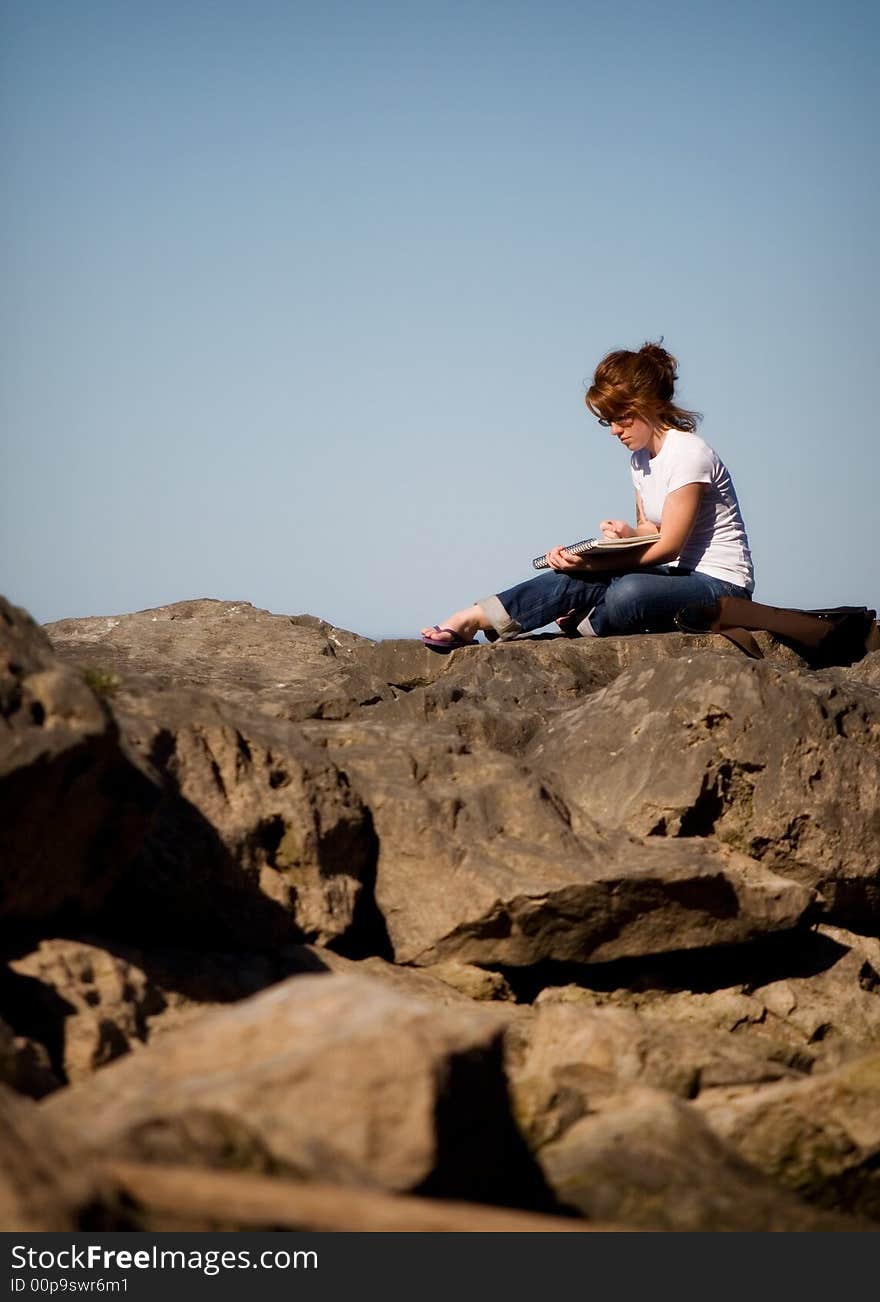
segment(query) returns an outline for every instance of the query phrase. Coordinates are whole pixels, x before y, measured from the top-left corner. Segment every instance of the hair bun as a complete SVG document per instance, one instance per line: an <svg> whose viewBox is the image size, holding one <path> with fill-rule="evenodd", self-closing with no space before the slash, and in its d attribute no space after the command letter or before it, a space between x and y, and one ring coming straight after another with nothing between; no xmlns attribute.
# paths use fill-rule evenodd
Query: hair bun
<svg viewBox="0 0 880 1302"><path fill-rule="evenodd" d="M674 386L678 378L678 364L677 359L662 347L662 335L661 340L655 343L650 341L646 342L639 351L639 356L652 363L658 372L663 374L670 386Z"/></svg>

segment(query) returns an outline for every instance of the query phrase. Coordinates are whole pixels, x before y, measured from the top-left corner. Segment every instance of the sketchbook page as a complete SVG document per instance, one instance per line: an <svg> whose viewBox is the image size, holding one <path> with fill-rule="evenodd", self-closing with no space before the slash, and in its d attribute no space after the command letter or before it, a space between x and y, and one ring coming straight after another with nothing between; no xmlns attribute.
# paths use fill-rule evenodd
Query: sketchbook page
<svg viewBox="0 0 880 1302"><path fill-rule="evenodd" d="M641 547L649 545L658 540L659 534L654 535L634 537L607 539L606 538L594 540L594 546L587 550L599 549L604 550L623 550L634 547Z"/></svg>

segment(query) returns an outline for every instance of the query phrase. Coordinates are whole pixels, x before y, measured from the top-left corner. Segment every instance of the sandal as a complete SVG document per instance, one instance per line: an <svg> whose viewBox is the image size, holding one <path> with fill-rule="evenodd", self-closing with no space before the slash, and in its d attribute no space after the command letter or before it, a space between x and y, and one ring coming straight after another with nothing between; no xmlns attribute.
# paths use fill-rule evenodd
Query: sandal
<svg viewBox="0 0 880 1302"><path fill-rule="evenodd" d="M439 641L428 636L423 635L421 640L426 647L439 653L444 654L463 647L477 645L476 641L462 638L456 631L448 627L433 625L434 630L439 633L452 635L450 640Z"/></svg>

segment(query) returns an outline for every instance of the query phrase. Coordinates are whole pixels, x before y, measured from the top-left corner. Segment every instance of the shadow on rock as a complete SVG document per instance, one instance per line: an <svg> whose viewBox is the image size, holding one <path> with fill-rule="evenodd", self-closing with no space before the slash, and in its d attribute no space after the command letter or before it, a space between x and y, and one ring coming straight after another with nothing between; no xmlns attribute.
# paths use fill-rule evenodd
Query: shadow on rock
<svg viewBox="0 0 880 1302"><path fill-rule="evenodd" d="M649 958L626 959L590 964L546 962L529 967L500 969L520 1002L532 1002L543 989L551 986L576 985L599 992L626 990L707 993L737 985L758 987L785 978L814 976L831 968L846 952L846 947L830 938L805 929L796 929L741 945L723 946L653 955Z"/></svg>

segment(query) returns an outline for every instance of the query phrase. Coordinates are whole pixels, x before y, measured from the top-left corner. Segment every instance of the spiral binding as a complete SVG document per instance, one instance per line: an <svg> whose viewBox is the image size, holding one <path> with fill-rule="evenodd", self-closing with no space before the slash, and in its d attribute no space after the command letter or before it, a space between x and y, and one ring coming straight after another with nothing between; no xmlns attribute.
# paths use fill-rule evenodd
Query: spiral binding
<svg viewBox="0 0 880 1302"><path fill-rule="evenodd" d="M585 554L596 548L610 551L617 550L626 550L629 546L648 545L658 539L654 537L634 537L622 539L610 539L593 537L581 540L566 546L564 550L577 555ZM549 568L545 554L533 559L532 564L535 569Z"/></svg>

